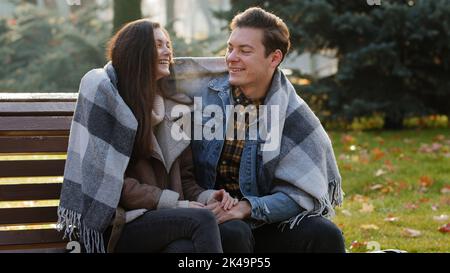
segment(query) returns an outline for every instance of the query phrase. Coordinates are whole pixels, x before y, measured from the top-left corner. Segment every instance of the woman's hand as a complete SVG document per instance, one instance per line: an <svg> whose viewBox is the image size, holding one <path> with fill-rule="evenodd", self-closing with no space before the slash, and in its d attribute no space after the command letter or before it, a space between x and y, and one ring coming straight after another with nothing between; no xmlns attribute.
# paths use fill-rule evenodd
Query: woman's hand
<svg viewBox="0 0 450 273"><path fill-rule="evenodd" d="M220 207L224 209L224 210L228 210L232 208L233 206L237 204L239 200L230 196L230 194L223 189L222 189L214 192L210 198L210 201L209 199L208 204L211 204L215 202L220 202Z"/></svg>
<svg viewBox="0 0 450 273"><path fill-rule="evenodd" d="M194 201L189 201L189 206L187 207L192 208L204 208L205 206L204 204Z"/></svg>

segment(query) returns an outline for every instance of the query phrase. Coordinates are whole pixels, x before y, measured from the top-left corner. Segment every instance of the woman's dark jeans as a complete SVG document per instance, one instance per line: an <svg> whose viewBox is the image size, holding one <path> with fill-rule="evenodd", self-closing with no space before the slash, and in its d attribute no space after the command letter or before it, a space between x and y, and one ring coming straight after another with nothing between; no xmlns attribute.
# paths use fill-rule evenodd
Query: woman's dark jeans
<svg viewBox="0 0 450 273"><path fill-rule="evenodd" d="M196 252L199 253L222 253L222 248L219 230L215 217L211 211L206 209L181 208L175 209L165 209L148 211L143 215L131 222L126 224L116 245L115 252L165 252L188 253Z"/></svg>
<svg viewBox="0 0 450 273"><path fill-rule="evenodd" d="M267 224L253 230L250 227L246 222L239 220L233 220L219 225L222 238L223 251L227 253L231 252L246 253L256 252L257 253L293 252L328 253L345 253L345 247L344 239L341 231L336 225L329 220L323 217L304 217L300 223L291 229L287 224L283 230L278 227L279 223L271 224Z"/></svg>

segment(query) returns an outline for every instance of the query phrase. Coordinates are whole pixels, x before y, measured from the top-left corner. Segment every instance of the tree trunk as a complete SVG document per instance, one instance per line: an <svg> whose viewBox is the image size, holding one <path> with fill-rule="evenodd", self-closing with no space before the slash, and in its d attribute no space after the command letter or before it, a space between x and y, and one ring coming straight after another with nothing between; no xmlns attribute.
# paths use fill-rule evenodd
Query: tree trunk
<svg viewBox="0 0 450 273"><path fill-rule="evenodd" d="M141 5L141 0L114 0L113 7L114 11L113 28L113 34L117 31L124 25L129 22L142 18Z"/></svg>
<svg viewBox="0 0 450 273"><path fill-rule="evenodd" d="M166 0L166 28L169 32L170 33L174 33L175 12L175 0Z"/></svg>

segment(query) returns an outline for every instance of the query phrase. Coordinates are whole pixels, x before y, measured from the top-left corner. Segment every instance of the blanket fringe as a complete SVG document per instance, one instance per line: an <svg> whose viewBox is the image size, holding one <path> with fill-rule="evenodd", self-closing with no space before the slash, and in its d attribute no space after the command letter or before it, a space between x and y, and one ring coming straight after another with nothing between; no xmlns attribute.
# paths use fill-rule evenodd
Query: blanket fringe
<svg viewBox="0 0 450 273"><path fill-rule="evenodd" d="M82 225L81 218L81 214L76 212L72 210L67 209L60 206L57 211L58 217L58 221L56 227L58 231L62 231L64 228L64 234L63 239L68 237L71 242L74 239L80 239L83 244L85 248L87 253L92 253L96 252L105 253L104 244L104 240L102 234L99 232L90 228L86 227L86 225Z"/></svg>
<svg viewBox="0 0 450 273"><path fill-rule="evenodd" d="M278 227L283 231L287 224L288 226L289 224L290 229L294 228L294 226L299 225L300 222L306 217L310 217L321 216L329 218L334 216L335 214L332 203L327 196L324 196L318 200L318 205L316 209L309 211L305 210L298 214L299 215L294 216L287 220L280 223Z"/></svg>

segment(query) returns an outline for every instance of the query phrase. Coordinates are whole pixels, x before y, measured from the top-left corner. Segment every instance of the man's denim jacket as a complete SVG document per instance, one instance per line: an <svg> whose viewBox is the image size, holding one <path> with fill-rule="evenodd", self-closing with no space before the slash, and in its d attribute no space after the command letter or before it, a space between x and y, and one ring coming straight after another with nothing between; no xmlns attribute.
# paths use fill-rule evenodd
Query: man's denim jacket
<svg viewBox="0 0 450 273"><path fill-rule="evenodd" d="M241 158L239 177L240 188L244 198L250 202L251 206L252 227L257 227L264 223L274 223L286 220L300 213L303 209L289 197L282 192L270 193L272 185L258 185L258 176L262 171L262 153L260 147L261 141L246 139ZM202 98L202 110L208 105L214 104L222 108L224 126L223 131L225 135L227 124L225 106L231 104L230 95L230 86L228 80L228 75L223 58L176 58L174 68L174 77L177 91L185 93L191 97ZM217 165L224 145L224 136L221 141L217 139L207 140L204 137L200 140L192 140L192 145L195 173L199 185L207 189L211 189L215 186ZM205 123L212 118L208 116L193 118L193 126L212 126Z"/></svg>

